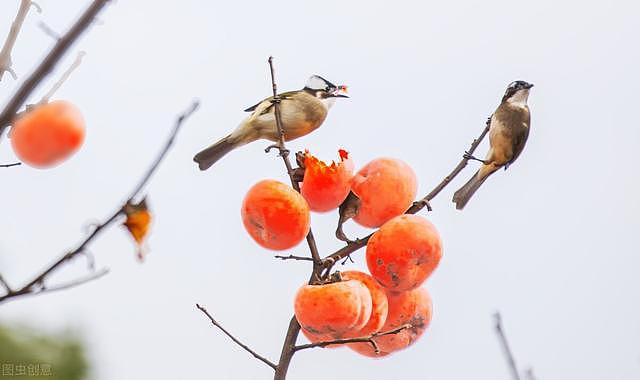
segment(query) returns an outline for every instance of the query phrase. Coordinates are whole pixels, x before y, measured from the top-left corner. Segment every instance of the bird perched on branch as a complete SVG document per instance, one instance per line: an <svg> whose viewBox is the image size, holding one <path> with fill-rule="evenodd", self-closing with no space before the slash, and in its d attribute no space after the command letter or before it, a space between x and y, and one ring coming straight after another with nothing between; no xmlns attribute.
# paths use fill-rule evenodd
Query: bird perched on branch
<svg viewBox="0 0 640 380"><path fill-rule="evenodd" d="M484 163L481 167L465 185L455 192L453 199L457 209L462 210L469 200L487 178L501 167L506 168L516 160L524 148L530 130L530 112L527 102L530 90L534 85L523 81L515 81L508 86L500 104L490 119L489 137L490 141L490 149L485 159L481 160L469 155L465 157Z"/></svg>
<svg viewBox="0 0 640 380"><path fill-rule="evenodd" d="M317 75L312 75L303 89L279 94L280 102L280 112L285 141L289 141L301 137L310 133L319 127L325 119L329 110L337 98L347 98L346 91L346 86L337 86ZM247 109L244 112L252 112L232 133L195 155L194 160L199 166L200 170L206 170L228 153L234 149L260 139L265 139L277 142L279 138L275 115L274 97L270 97Z"/></svg>

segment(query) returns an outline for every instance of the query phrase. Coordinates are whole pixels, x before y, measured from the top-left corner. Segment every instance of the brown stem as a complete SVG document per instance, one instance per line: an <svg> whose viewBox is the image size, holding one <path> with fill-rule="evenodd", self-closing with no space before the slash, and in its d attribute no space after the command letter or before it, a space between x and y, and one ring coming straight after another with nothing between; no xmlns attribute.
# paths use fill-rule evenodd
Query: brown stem
<svg viewBox="0 0 640 380"><path fill-rule="evenodd" d="M273 97L274 108L275 116L279 137L278 145L275 147L279 149L279 153L283 160L293 188L298 192L300 192L299 184L294 176L294 171L291 163L289 159L289 152L285 146L285 134L280 111L280 103L281 99L277 93L277 85L275 79L275 73L272 56L270 56L268 60L270 69ZM314 262L314 272L318 270L322 261L319 254L312 230L310 229L306 237L307 242Z"/></svg>
<svg viewBox="0 0 640 380"><path fill-rule="evenodd" d="M498 312L494 314L495 322L495 329L499 339L509 366L512 376L513 380L520 380L520 376L519 371L516 364L514 356L511 350L502 326L502 322L500 313Z"/></svg>
<svg viewBox="0 0 640 380"><path fill-rule="evenodd" d="M373 338L389 335L397 334L404 330L412 327L412 324L405 324L390 330L382 332L374 333L370 335L361 337L351 338L338 339L327 341L322 341L308 344L300 345L294 347L294 351L298 351L311 348L320 347L326 347L330 345L341 345L351 343L370 343L373 347L377 354L379 350Z"/></svg>
<svg viewBox="0 0 640 380"><path fill-rule="evenodd" d="M66 34L60 38L48 54L29 77L28 76L0 113L0 136L10 124L15 115L31 93L46 76L50 73L67 50L87 28L101 9L110 1L108 0L94 0L72 27L68 30Z"/></svg>
<svg viewBox="0 0 640 380"><path fill-rule="evenodd" d="M406 212L408 214L414 214L426 207L430 210L429 202L439 194L467 165L469 158L479 145L489 131L490 120L488 120L484 129L480 135L472 143L469 149L458 164L434 189L421 199L415 202ZM373 232L367 236L357 240L345 246L327 257L323 261L323 265L328 272L337 262L358 250L366 246L368 241L373 234Z"/></svg>
<svg viewBox="0 0 640 380"><path fill-rule="evenodd" d="M291 181L292 186L296 191L300 192L299 184L295 177L295 173L289 159L289 152L285 146L285 134L280 111L280 99L277 90L277 85L275 79L275 73L272 56L269 56L268 63L270 69L276 125L279 133L279 141L276 147L279 151L284 163ZM295 352L295 345L300 327L294 315L289 325L274 378L276 380L281 380L285 379L291 359ZM310 229L306 237L313 262L313 266L309 281L309 283L314 283L320 279L320 273L323 269L322 262L312 230Z"/></svg>
<svg viewBox="0 0 640 380"><path fill-rule="evenodd" d="M287 260L307 261L313 261L313 259L309 257L298 256L292 255L285 256L279 255L273 256L284 261Z"/></svg>
<svg viewBox="0 0 640 380"><path fill-rule="evenodd" d="M193 113L197 108L200 103L194 102L191 107L178 117L174 127L168 139L163 148L148 170L134 189L127 201L114 212L105 222L98 224L95 228L78 246L61 257L55 262L45 269L32 280L25 285L18 289L11 291L0 297L0 303L21 296L32 293L40 293L45 289L44 284L47 277L62 266L62 265L76 256L84 252L91 241L102 231L117 220L124 212L124 206L137 197L145 185L151 177L165 157L185 119ZM74 282L63 287L68 288L85 282Z"/></svg>
<svg viewBox="0 0 640 380"><path fill-rule="evenodd" d="M275 370L278 369L276 365L264 357L260 355L244 344L235 337L230 333L215 320L209 313L206 308L196 303L196 307L201 311L208 317L212 324L218 328L234 342L253 356Z"/></svg>
<svg viewBox="0 0 640 380"><path fill-rule="evenodd" d="M298 335L300 330L300 326L294 315L290 322L283 345L281 353L274 377L274 380L285 380L291 360L296 351L295 348Z"/></svg>

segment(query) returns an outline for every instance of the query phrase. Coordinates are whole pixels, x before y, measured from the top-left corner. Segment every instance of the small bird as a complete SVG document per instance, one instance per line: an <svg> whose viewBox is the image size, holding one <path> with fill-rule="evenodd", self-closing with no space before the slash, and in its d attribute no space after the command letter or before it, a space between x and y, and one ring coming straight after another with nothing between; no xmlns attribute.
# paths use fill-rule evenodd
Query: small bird
<svg viewBox="0 0 640 380"><path fill-rule="evenodd" d="M317 75L312 75L303 89L279 94L280 100L280 112L285 141L289 141L309 134L321 126L336 98L348 98L346 85L337 86ZM247 109L244 112L252 112L232 133L195 155L194 160L199 166L200 170L206 170L228 153L234 149L260 139L265 139L277 142L279 138L275 116L274 97L270 97Z"/></svg>
<svg viewBox="0 0 640 380"><path fill-rule="evenodd" d="M484 163L481 167L466 184L456 191L453 197L453 201L456 205L456 209L462 210L473 195L488 177L502 167L506 168L516 160L524 148L530 129L530 112L527 102L530 90L534 85L523 81L514 81L508 86L500 104L490 119L489 137L490 141L490 149L485 159L481 160L471 156L466 157Z"/></svg>

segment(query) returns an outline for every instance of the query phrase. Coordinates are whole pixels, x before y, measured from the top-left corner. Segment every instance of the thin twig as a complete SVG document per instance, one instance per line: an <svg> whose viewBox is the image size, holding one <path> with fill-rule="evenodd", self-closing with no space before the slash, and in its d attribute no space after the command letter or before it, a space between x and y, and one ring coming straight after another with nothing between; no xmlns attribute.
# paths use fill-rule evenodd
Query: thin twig
<svg viewBox="0 0 640 380"><path fill-rule="evenodd" d="M124 214L124 206L136 198L158 167L166 155L183 123L198 107L199 103L195 100L192 105L183 113L177 119L174 127L168 139L163 148L139 183L135 188L127 200L109 217L102 223L97 225L93 231L76 247L61 257L24 286L14 291L8 293L0 297L0 303L16 297L31 293L38 292L43 286L47 277L52 273L61 267L61 265L67 262L76 256L84 252L91 241L101 232L107 227L116 221L120 216Z"/></svg>
<svg viewBox="0 0 640 380"><path fill-rule="evenodd" d="M354 338L334 339L336 340L324 341L318 342L295 346L294 351L298 351L318 347L324 347L332 345L339 345L351 343L370 343L373 347L376 353L379 353L379 350L375 341L374 342L374 338L389 335L397 334L404 330L412 327L412 324L405 324L393 329L387 331L375 333L367 336Z"/></svg>
<svg viewBox="0 0 640 380"><path fill-rule="evenodd" d="M72 73L82 62L83 57L86 55L86 52L80 51L77 55L76 59L74 61L67 70L63 73L61 77L43 97L39 103L42 104L48 103L50 99L55 93L65 82L69 78Z"/></svg>
<svg viewBox="0 0 640 380"><path fill-rule="evenodd" d="M309 257L298 256L292 255L285 256L279 255L277 255L273 257L283 260L288 260L307 261L313 261L313 259Z"/></svg>
<svg viewBox="0 0 640 380"><path fill-rule="evenodd" d="M236 338L217 322L209 313L206 308L196 303L196 307L206 315L214 326L218 328L234 342L253 356L275 370L277 369L277 365L271 362L271 361L260 355L244 344Z"/></svg>
<svg viewBox="0 0 640 380"><path fill-rule="evenodd" d="M495 323L495 329L502 347L505 356L509 366L512 376L513 380L520 380L519 371L516 364L514 356L511 350L502 326L501 314L497 311L494 315Z"/></svg>
<svg viewBox="0 0 640 380"><path fill-rule="evenodd" d="M109 268L104 268L100 270L80 278L64 283L52 286L42 287L35 290L20 295L23 296L31 296L40 295L45 293L49 293L68 289L91 282L100 278L104 276L109 273Z"/></svg>
<svg viewBox="0 0 640 380"><path fill-rule="evenodd" d="M291 163L289 159L289 152L285 146L285 134L280 111L280 102L281 100L277 92L277 85L275 79L275 73L272 56L270 56L268 60L270 70L273 98L275 118L279 136L279 140L277 145L272 147L278 148L279 153L283 160L293 188L298 192L300 192L299 184L294 177L294 171ZM309 247L314 264L314 272L318 271L322 261L319 254L312 230L310 229L306 237L307 242ZM271 147L266 149L268 152Z"/></svg>
<svg viewBox="0 0 640 380"><path fill-rule="evenodd" d="M41 21L41 22L38 23L38 27L47 35L53 39L55 40L59 40L61 38L60 35L45 23Z"/></svg>
<svg viewBox="0 0 640 380"><path fill-rule="evenodd" d="M30 0L21 0L20 6L17 14L10 28L9 34L7 36L3 46L0 52L0 82L5 72L9 72L15 80L17 76L15 72L12 68L12 61L11 54L21 28L31 6L33 4L39 12L41 11L37 5Z"/></svg>
<svg viewBox="0 0 640 380"><path fill-rule="evenodd" d="M54 68L61 58L69 48L87 28L92 22L101 9L110 1L108 0L94 0L91 4L74 24L57 42L45 58L41 62L38 66L24 82L10 99L0 114L0 136L10 124L18 111L32 92L40 83Z"/></svg>
<svg viewBox="0 0 640 380"><path fill-rule="evenodd" d="M408 214L414 214L426 207L430 210L430 206L429 202L439 194L467 165L469 158L479 145L489 131L489 119L485 127L480 135L472 143L469 149L458 164L434 189L421 199L415 202L406 212ZM347 257L354 252L366 246L373 233L367 236L357 240L349 244L323 259L323 265L328 272L338 261Z"/></svg>
<svg viewBox="0 0 640 380"><path fill-rule="evenodd" d="M15 162L17 163L5 164L0 164L0 168L7 168L12 167L19 166L23 163L19 162Z"/></svg>
<svg viewBox="0 0 640 380"><path fill-rule="evenodd" d="M280 99L278 94L273 61L273 57L269 56L268 62L270 70L273 98L275 118L279 136L279 140L277 146L271 146L277 148L283 160L293 188L300 193L300 188L290 161L289 160L289 152L285 146L285 135L280 112ZM290 322L283 344L278 364L274 376L274 380L284 380L286 376L291 359L295 353L294 349L300 329L297 319L293 316ZM309 283L313 283L320 279L320 273L323 269L322 262L311 227L306 237L309 248L313 265L309 281ZM268 152L271 147L266 149Z"/></svg>

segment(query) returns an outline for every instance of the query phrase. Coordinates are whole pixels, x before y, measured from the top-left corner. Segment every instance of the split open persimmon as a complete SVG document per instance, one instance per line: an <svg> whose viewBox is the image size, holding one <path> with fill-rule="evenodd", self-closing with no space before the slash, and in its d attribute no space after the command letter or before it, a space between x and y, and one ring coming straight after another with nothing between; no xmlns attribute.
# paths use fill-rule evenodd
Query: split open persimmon
<svg viewBox="0 0 640 380"><path fill-rule="evenodd" d="M294 247L304 239L310 228L310 212L307 203L303 197L289 186L274 180L263 180L254 185L245 196L241 211L243 223L248 233L259 245L272 250L282 250Z"/></svg>
<svg viewBox="0 0 640 380"><path fill-rule="evenodd" d="M400 160L389 158L379 158L370 162L355 174L351 182L351 190L360 200L359 209L353 219L362 226L374 228L380 226L392 218L405 212L413 202L417 191L417 180L414 172L407 164Z"/></svg>
<svg viewBox="0 0 640 380"><path fill-rule="evenodd" d="M66 101L58 100L46 104L38 105L24 113L14 120L10 136L13 150L21 161L33 167L40 168L45 168L57 165L68 158L79 149L85 138L85 124L79 109L71 103Z"/></svg>
<svg viewBox="0 0 640 380"><path fill-rule="evenodd" d="M295 316L302 328L315 335L338 337L348 331L361 329L367 324L372 308L372 302L371 295L368 289L362 282L355 280L349 280L319 285L304 285L298 291L295 298L294 307Z"/></svg>
<svg viewBox="0 0 640 380"><path fill-rule="evenodd" d="M411 326L395 334L385 335L373 338L381 352L377 354L370 343L352 343L347 346L353 350L363 355L371 357L383 357L407 347L416 342L423 334L426 329L429 325L432 317L432 301L428 291L424 288L417 288L410 291L397 293L391 292L387 292L387 296L389 304L388 315L385 323L380 332L387 332L405 325Z"/></svg>
<svg viewBox="0 0 640 380"><path fill-rule="evenodd" d="M350 181L353 176L353 161L348 158L348 153L344 150L339 150L340 161L328 165L308 152L305 152L304 161L305 170L304 177L301 187L301 193L308 203L311 210L318 212L326 212L335 209L342 203L349 193L350 189Z"/></svg>
<svg viewBox="0 0 640 380"><path fill-rule="evenodd" d="M434 225L424 218L416 215L401 215L387 222L369 239L366 250L366 257L367 265L372 276L383 286L392 291L406 291L420 286L436 268L442 256L442 245L440 237Z"/></svg>

